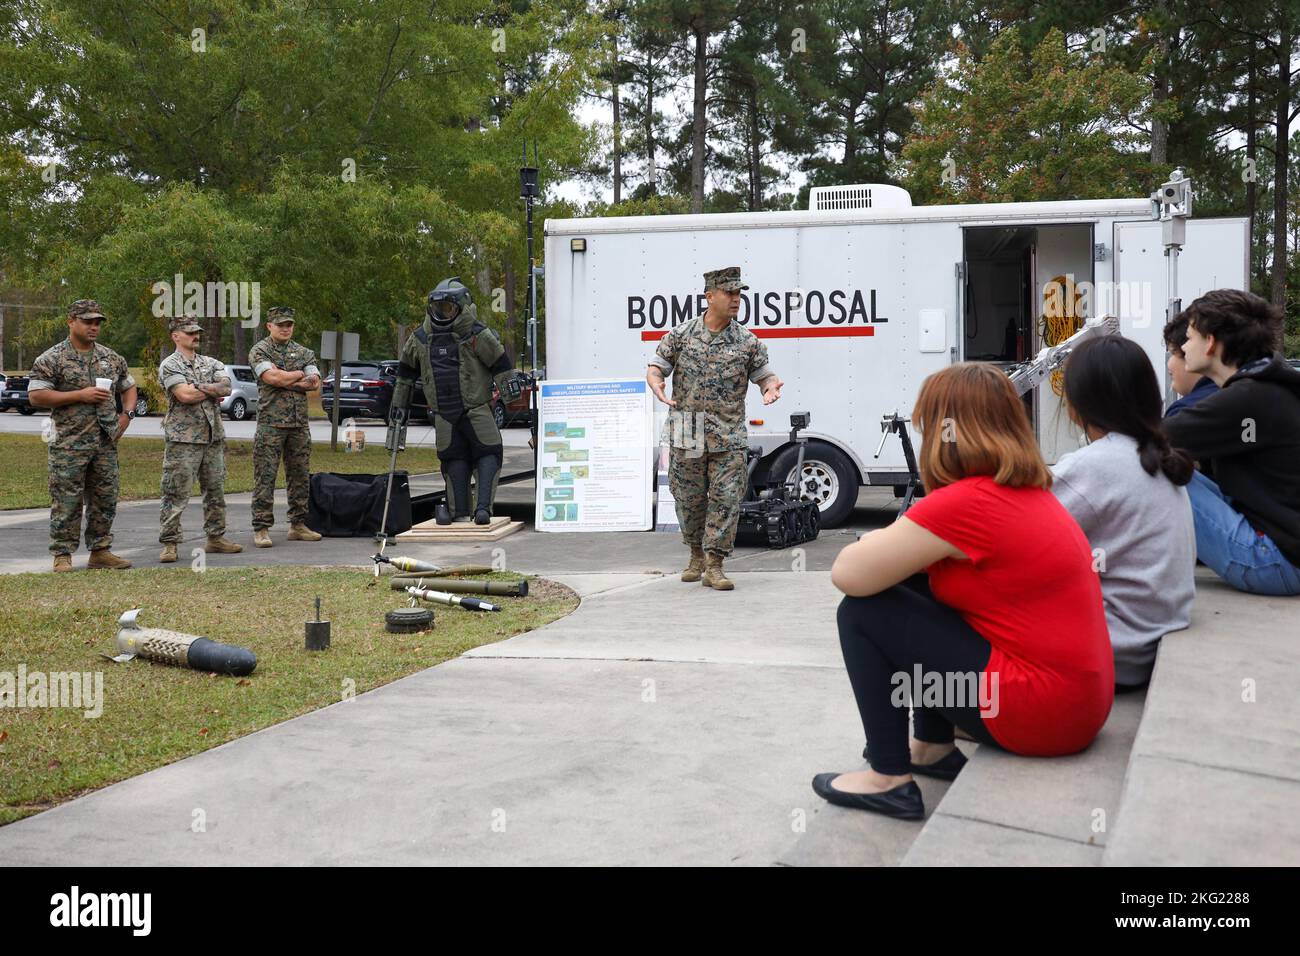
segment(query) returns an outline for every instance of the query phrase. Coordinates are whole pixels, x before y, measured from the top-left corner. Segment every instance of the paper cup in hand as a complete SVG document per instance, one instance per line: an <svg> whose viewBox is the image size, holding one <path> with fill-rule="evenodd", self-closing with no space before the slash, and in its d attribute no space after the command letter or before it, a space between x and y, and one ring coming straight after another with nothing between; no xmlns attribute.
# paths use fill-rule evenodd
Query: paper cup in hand
<svg viewBox="0 0 1300 956"><path fill-rule="evenodd" d="M112 391L113 380L109 378L96 378L95 382L97 388L103 389L111 393Z"/></svg>

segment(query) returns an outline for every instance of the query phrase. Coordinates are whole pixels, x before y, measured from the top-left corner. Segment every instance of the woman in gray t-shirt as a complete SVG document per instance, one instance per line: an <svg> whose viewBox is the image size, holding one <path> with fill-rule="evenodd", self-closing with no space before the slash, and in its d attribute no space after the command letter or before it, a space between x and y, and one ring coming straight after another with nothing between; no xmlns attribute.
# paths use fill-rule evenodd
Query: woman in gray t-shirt
<svg viewBox="0 0 1300 956"><path fill-rule="evenodd" d="M1144 685L1150 678L1158 643L1166 633L1188 627L1194 597L1195 531L1186 486L1195 468L1188 455L1170 446L1160 427L1162 404L1154 371L1143 349L1133 340L1112 336L1087 341L1073 351L1065 366L1065 397L1071 419L1086 431L1090 444L1062 458L1053 469L1053 492L1080 525L1094 550L1094 567L1099 574L1115 662L1116 683L1122 687Z"/></svg>

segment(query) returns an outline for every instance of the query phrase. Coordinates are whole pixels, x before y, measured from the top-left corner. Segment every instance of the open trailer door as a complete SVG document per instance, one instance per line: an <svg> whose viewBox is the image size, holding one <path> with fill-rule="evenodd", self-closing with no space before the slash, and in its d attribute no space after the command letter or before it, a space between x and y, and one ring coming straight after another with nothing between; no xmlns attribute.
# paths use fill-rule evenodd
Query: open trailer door
<svg viewBox="0 0 1300 956"><path fill-rule="evenodd" d="M1114 246L1116 255L1110 312L1120 318L1122 334L1139 342L1147 353L1165 390L1166 403L1171 400L1165 367L1166 356L1162 332L1166 321L1165 310L1169 298L1168 267L1159 220L1115 222ZM1184 308L1203 293L1219 288L1249 289L1247 219L1243 217L1188 219L1186 241L1179 256L1177 296Z"/></svg>

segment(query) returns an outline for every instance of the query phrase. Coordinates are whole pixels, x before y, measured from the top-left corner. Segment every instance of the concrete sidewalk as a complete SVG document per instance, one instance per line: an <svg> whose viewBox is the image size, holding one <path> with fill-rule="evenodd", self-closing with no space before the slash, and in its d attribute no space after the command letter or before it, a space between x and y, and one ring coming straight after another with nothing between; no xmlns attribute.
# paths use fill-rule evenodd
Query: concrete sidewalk
<svg viewBox="0 0 1300 956"><path fill-rule="evenodd" d="M1078 757L1034 762L980 751L943 805L948 784L918 777L931 817L925 826L827 806L809 788L815 772L860 769L863 734L840 656L834 616L839 597L828 576L836 554L858 534L891 521L897 505L889 491L863 489L850 524L796 550L739 549L727 564L738 590L721 594L676 580L685 552L677 534L540 534L529 529L492 544L396 546L392 551L445 564L502 560L513 570L549 577L576 589L583 601L572 615L372 691L0 828L0 858L11 864L602 864L893 865L902 862L1030 862L1029 852L1078 863L1111 862L1241 862L1243 846L1257 863L1295 859L1296 705L1284 692L1298 660L1294 647L1296 600L1240 595L1201 571L1193 630L1167 638L1142 716L1139 697L1116 706L1112 736ZM327 539L317 544L285 543L280 523L274 549L213 558L223 564L363 565L374 548L369 539ZM0 515L8 548L0 571L45 570L46 511ZM156 563L157 501L123 505L116 525L123 552L143 566ZM530 518L532 486L503 487L501 511ZM247 496L230 496L235 540L250 541ZM1105 840L1081 833L1104 808L1111 828ZM1259 682L1261 703L1242 704L1243 677ZM193 501L184 522L200 545L199 504ZM416 482L418 492L440 484L432 475Z"/></svg>
<svg viewBox="0 0 1300 956"><path fill-rule="evenodd" d="M27 434L42 434L49 412L40 411L30 416L22 416L17 413L0 413L0 433ZM152 414L144 418L134 419L126 437L162 439L162 415ZM407 447L432 447L436 444L433 425L419 421L408 426ZM250 419L243 421L223 420L223 426L227 439L252 441L256 430L257 421ZM357 419L369 445L383 445L386 429L377 419ZM526 447L530 435L529 428L511 425L502 430L503 443L507 448ZM329 443L332 431L331 421L313 418L309 423L313 443ZM338 441L342 442L344 419L339 422Z"/></svg>
<svg viewBox="0 0 1300 956"><path fill-rule="evenodd" d="M771 864L794 843L819 800L810 789L811 776L822 770L859 767L862 733L835 639L834 612L838 596L825 573L738 573L736 592L717 593L661 575L604 573L555 576L584 597L578 611L554 624L100 791L0 829L0 857L11 865L198 864ZM206 819L206 832L191 832L198 810ZM735 629L739 613L761 626Z"/></svg>
<svg viewBox="0 0 1300 956"><path fill-rule="evenodd" d="M0 829L0 857L12 864L609 863L770 865L795 843L820 802L809 785L817 771L858 768L863 734L840 658L833 614L839 599L827 573L838 551L858 533L891 520L896 504L889 490L863 490L852 528L828 533L796 552L741 548L729 563L738 590L722 594L676 580L686 555L678 534L637 533L574 536L523 531L493 544L397 546L392 551L444 563L491 562L496 547L511 570L544 575L575 588L583 604L569 617L357 697L113 786ZM275 548L211 559L234 564L362 564L374 548L368 539L327 539L317 544L285 543L278 524ZM0 561L2 571L45 570L46 511L0 515L11 548ZM120 506L115 547L144 567L156 563L157 501ZM502 488L503 511L528 518L533 488L528 484ZM247 495L231 495L230 522L235 539L249 543ZM901 860L914 826L890 836L885 863ZM202 543L197 499L183 518L195 546ZM190 829L201 809L207 832Z"/></svg>

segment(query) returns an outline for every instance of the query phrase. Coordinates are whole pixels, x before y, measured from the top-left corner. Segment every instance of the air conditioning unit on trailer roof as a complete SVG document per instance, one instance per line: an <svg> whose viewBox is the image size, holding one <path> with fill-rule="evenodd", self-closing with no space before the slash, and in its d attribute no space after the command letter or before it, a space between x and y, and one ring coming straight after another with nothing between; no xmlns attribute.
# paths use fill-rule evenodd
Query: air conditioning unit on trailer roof
<svg viewBox="0 0 1300 956"><path fill-rule="evenodd" d="M912 204L909 193L900 187L884 184L860 184L839 186L812 187L810 191L809 211L836 211L862 209L910 208Z"/></svg>

